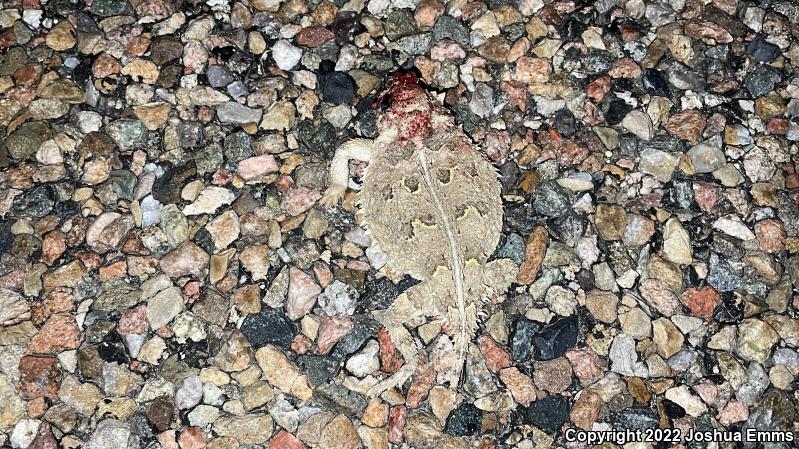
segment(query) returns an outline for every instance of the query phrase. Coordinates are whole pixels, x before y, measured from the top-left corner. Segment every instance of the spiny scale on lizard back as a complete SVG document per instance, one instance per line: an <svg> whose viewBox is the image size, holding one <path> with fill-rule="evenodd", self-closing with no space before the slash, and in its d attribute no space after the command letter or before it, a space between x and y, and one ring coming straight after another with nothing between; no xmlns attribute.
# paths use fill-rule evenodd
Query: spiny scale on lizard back
<svg viewBox="0 0 799 449"><path fill-rule="evenodd" d="M441 266L453 268L452 242L459 253L455 256L461 266L473 258L482 266L495 249L499 239L502 221L501 189L494 166L477 152L460 130L453 129L451 133L438 135L421 141L421 146L411 142L391 145L373 155L365 177L359 200L364 223L377 245L388 256L390 268L399 273L407 273L420 280L426 280Z"/></svg>

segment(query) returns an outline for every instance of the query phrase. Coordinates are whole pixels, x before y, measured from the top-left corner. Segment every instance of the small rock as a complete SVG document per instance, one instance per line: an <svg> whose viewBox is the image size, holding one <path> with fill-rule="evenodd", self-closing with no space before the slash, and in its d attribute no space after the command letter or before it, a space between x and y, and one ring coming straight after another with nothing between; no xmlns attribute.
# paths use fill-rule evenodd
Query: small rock
<svg viewBox="0 0 799 449"><path fill-rule="evenodd" d="M536 361L533 365L533 379L537 388L553 393L560 393L566 390L571 385L572 377L572 370L569 361L564 357L559 358L547 361Z"/></svg>
<svg viewBox="0 0 799 449"><path fill-rule="evenodd" d="M318 446L323 447L347 449L357 449L360 445L361 441L355 428L349 418L344 415L339 414L329 422L322 433Z"/></svg>
<svg viewBox="0 0 799 449"><path fill-rule="evenodd" d="M772 327L764 322L754 318L750 318L743 321L738 327L738 339L736 343L736 353L744 359L760 363L765 363L771 354L771 349L779 340L779 335Z"/></svg>
<svg viewBox="0 0 799 449"><path fill-rule="evenodd" d="M748 129L741 125L733 125L727 125L724 130L724 143L728 145L743 146L751 144L754 142Z"/></svg>
<svg viewBox="0 0 799 449"><path fill-rule="evenodd" d="M266 378L271 384L285 393L293 395L303 400L310 399L312 392L308 384L306 376L301 374L297 366L290 361L281 351L269 345L266 345L256 351L256 359Z"/></svg>
<svg viewBox="0 0 799 449"><path fill-rule="evenodd" d="M687 110L671 116L666 124L666 130L674 136L694 144L698 143L701 137L706 124L705 118L699 111L693 110Z"/></svg>
<svg viewBox="0 0 799 449"><path fill-rule="evenodd" d="M517 402L523 406L527 406L536 399L536 392L533 380L528 376L522 373L515 367L502 369L500 372L500 377L502 381L508 388Z"/></svg>
<svg viewBox="0 0 799 449"><path fill-rule="evenodd" d="M693 259L690 237L688 233L683 227L678 218L670 218L666 223L663 233L663 253L665 258L677 264L686 265L691 263Z"/></svg>
<svg viewBox="0 0 799 449"><path fill-rule="evenodd" d="M691 288L687 289L682 293L681 300L684 305L688 308L693 316L704 318L711 318L715 309L721 302L720 296L716 290L711 286L707 286L702 288Z"/></svg>
<svg viewBox="0 0 799 449"><path fill-rule="evenodd" d="M184 304L181 290L177 287L170 287L160 292L148 301L147 306L147 318L151 329L156 330L166 325L174 319L180 312L184 310Z"/></svg>
<svg viewBox="0 0 799 449"><path fill-rule="evenodd" d="M632 110L626 115L622 121L622 125L625 129L639 138L646 141L650 140L654 133L652 123L650 117L645 112L638 110Z"/></svg>
<svg viewBox="0 0 799 449"><path fill-rule="evenodd" d="M76 43L76 31L73 26L69 21L65 20L56 24L50 31L45 38L45 42L47 46L56 51L61 52L68 50L74 47Z"/></svg>
<svg viewBox="0 0 799 449"><path fill-rule="evenodd" d="M147 412L147 418L159 431L163 431L167 429L171 423L174 415L174 401L162 397L154 400L150 405Z"/></svg>
<svg viewBox="0 0 799 449"><path fill-rule="evenodd" d="M281 39L274 44L272 50L272 56L280 69L288 71L293 69L299 62L302 56L303 50L295 46L285 39Z"/></svg>
<svg viewBox="0 0 799 449"><path fill-rule="evenodd" d="M56 358L49 356L32 356L26 355L21 358L19 364L19 384L18 389L20 396L24 399L31 400L39 398L44 398L57 399L61 376L61 372Z"/></svg>
<svg viewBox="0 0 799 449"><path fill-rule="evenodd" d="M603 377L604 373L603 369L600 364L599 358L595 352L589 348L583 348L581 349L575 349L568 351L565 355L571 364L574 372L580 381L582 385L589 385L597 381Z"/></svg>
<svg viewBox="0 0 799 449"><path fill-rule="evenodd" d="M210 186L202 190L196 200L184 208L183 214L187 216L207 214L214 214L220 207L231 204L235 198L235 194L231 190L216 186Z"/></svg>
<svg viewBox="0 0 799 449"><path fill-rule="evenodd" d="M190 409L200 403L203 395L203 386L199 376L190 376L184 380L175 392L175 405L178 410L183 410Z"/></svg>
<svg viewBox="0 0 799 449"><path fill-rule="evenodd" d="M80 331L73 315L66 313L53 315L49 318L30 341L28 345L28 350L35 353L54 353L77 348L81 340Z"/></svg>
<svg viewBox="0 0 799 449"><path fill-rule="evenodd" d="M623 207L615 205L603 204L598 204L595 219L595 225L599 234L603 239L608 241L619 240L623 237L627 221L627 214Z"/></svg>
<svg viewBox="0 0 799 449"><path fill-rule="evenodd" d="M364 377L378 370L380 366L380 362L378 357L379 349L379 345L375 340L370 340L367 344L365 348L350 358L346 363L346 368L349 372L358 377Z"/></svg>
<svg viewBox="0 0 799 449"><path fill-rule="evenodd" d="M237 171L240 176L247 181L255 179L263 175L275 172L279 168L275 158L271 155L261 155L239 161L237 167Z"/></svg>
<svg viewBox="0 0 799 449"><path fill-rule="evenodd" d="M7 326L19 323L23 321L29 320L31 316L30 312L31 308L30 305L23 296L11 290L4 288L0 288L0 324Z"/></svg>
<svg viewBox="0 0 799 449"><path fill-rule="evenodd" d="M0 414L0 428L5 431L9 429L22 419L25 415L26 408L25 404L17 394L16 389L12 382L6 374L0 374L0 401L4 404L2 412Z"/></svg>
<svg viewBox="0 0 799 449"><path fill-rule="evenodd" d="M609 352L609 357L611 361L611 370L622 375L643 377L647 377L647 370L643 363L638 361L638 356L636 352L634 339L626 334L619 334L614 339Z"/></svg>
<svg viewBox="0 0 799 449"><path fill-rule="evenodd" d="M544 227L536 227L528 238L526 245L524 256L524 260L521 265L517 277L517 283L525 285L531 284L537 277L546 252L546 248L549 238L548 233Z"/></svg>
<svg viewBox="0 0 799 449"><path fill-rule="evenodd" d="M444 430L451 435L462 436L474 435L481 430L482 418L482 412L472 404L464 402L454 410L449 416Z"/></svg>
<svg viewBox="0 0 799 449"><path fill-rule="evenodd" d="M653 175L658 181L667 182L671 180L673 174L679 163L679 159L671 153L651 148L646 148L641 152L639 164L639 168L642 172Z"/></svg>
<svg viewBox="0 0 799 449"><path fill-rule="evenodd" d="M97 424L97 426L89 439L83 447L85 449L128 449L128 441L131 435L130 425L113 418L107 418Z"/></svg>
<svg viewBox="0 0 799 449"><path fill-rule="evenodd" d="M350 316L355 312L355 308L358 293L353 287L336 279L332 284L328 285L322 293L318 297L318 302L327 316Z"/></svg>
<svg viewBox="0 0 799 449"><path fill-rule="evenodd" d="M186 241L163 257L159 264L164 273L173 278L177 278L191 274L198 275L203 268L208 264L210 258L206 252L192 242Z"/></svg>
<svg viewBox="0 0 799 449"><path fill-rule="evenodd" d="M755 239L756 235L736 216L732 215L721 217L714 222L712 226L713 228L733 237L746 241Z"/></svg>
<svg viewBox="0 0 799 449"><path fill-rule="evenodd" d="M241 331L255 348L259 348L268 344L275 344L284 348L288 348L296 333L295 327L280 312L264 308L258 315L248 315L242 324Z"/></svg>
<svg viewBox="0 0 799 449"><path fill-rule="evenodd" d="M780 55L780 48L776 45L767 42L762 35L758 35L747 45L746 49L758 62L771 63Z"/></svg>
<svg viewBox="0 0 799 449"><path fill-rule="evenodd" d="M659 353L665 358L668 358L680 351L684 341L683 335L671 321L665 318L660 318L652 322L653 334L653 340L659 349Z"/></svg>
<svg viewBox="0 0 799 449"><path fill-rule="evenodd" d="M678 298L669 285L662 281L654 278L650 278L643 281L639 288L640 293L647 302L659 312L666 316L672 316L680 311L680 306Z"/></svg>
<svg viewBox="0 0 799 449"><path fill-rule="evenodd" d="M591 389L585 389L580 392L578 397L574 404L570 413L570 417L576 426L585 430L590 430L594 422L596 422L599 416L599 411L602 404L602 398L601 394Z"/></svg>
<svg viewBox="0 0 799 449"><path fill-rule="evenodd" d="M322 291L318 284L308 275L301 270L292 267L289 272L289 288L286 306L288 319L296 320L308 313L316 302L317 298Z"/></svg>
<svg viewBox="0 0 799 449"><path fill-rule="evenodd" d="M343 72L335 71L323 76L321 80L322 88L322 97L325 102L336 104L349 104L355 98L356 86L355 82L349 74Z"/></svg>
<svg viewBox="0 0 799 449"><path fill-rule="evenodd" d="M703 143L699 143L690 149L686 154L692 165L696 173L710 173L722 167L726 162L724 154L719 148Z"/></svg>
<svg viewBox="0 0 799 449"><path fill-rule="evenodd" d="M551 360L562 356L569 349L576 345L578 334L578 320L576 314L570 317L562 318L543 328L533 339L533 344L534 350L533 357L537 360Z"/></svg>
<svg viewBox="0 0 799 449"><path fill-rule="evenodd" d="M264 114L260 126L261 129L282 131L283 130L287 130L293 127L295 122L297 109L291 101L278 101L271 106Z"/></svg>
<svg viewBox="0 0 799 449"><path fill-rule="evenodd" d="M616 320L617 316L618 297L614 293L595 289L589 292L586 296L586 306L593 316L603 322L611 324Z"/></svg>
<svg viewBox="0 0 799 449"><path fill-rule="evenodd" d="M321 354L325 354L342 338L352 331L353 327L353 321L348 317L324 317L320 326L317 341L317 351Z"/></svg>
<svg viewBox="0 0 799 449"><path fill-rule="evenodd" d="M569 400L561 396L550 396L535 401L528 407L520 407L519 413L523 422L536 427L547 433L552 434L557 433L569 417Z"/></svg>
<svg viewBox="0 0 799 449"><path fill-rule="evenodd" d="M25 419L20 421L14 426L9 439L12 448L17 449L26 449L32 444L38 432L39 428L42 423L39 420Z"/></svg>
<svg viewBox="0 0 799 449"><path fill-rule="evenodd" d="M688 386L684 385L682 385L671 388L665 392L665 397L683 408L687 413L694 417L699 417L707 411L707 407L699 398L690 393Z"/></svg>
<svg viewBox="0 0 799 449"><path fill-rule="evenodd" d="M262 111L258 109L248 108L236 102L225 102L217 108L217 114L221 123L237 124L259 123L262 115Z"/></svg>
<svg viewBox="0 0 799 449"><path fill-rule="evenodd" d="M265 443L271 437L274 426L272 418L268 414L254 413L249 413L242 416L222 417L215 421L212 428L215 433L222 437L233 437L240 445L253 445Z"/></svg>

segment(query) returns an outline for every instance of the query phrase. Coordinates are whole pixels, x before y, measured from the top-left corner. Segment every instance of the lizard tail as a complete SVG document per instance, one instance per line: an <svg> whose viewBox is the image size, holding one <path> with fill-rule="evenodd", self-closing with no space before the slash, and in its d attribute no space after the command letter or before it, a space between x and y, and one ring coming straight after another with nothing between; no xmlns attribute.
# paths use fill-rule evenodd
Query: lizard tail
<svg viewBox="0 0 799 449"><path fill-rule="evenodd" d="M455 360L455 369L453 377L450 381L450 388L454 389L458 386L460 379L460 375L464 368L469 348L470 343L476 332L477 328L477 309L474 304L470 304L462 308L458 307L449 307L447 315L447 321L452 327L452 333L456 359Z"/></svg>

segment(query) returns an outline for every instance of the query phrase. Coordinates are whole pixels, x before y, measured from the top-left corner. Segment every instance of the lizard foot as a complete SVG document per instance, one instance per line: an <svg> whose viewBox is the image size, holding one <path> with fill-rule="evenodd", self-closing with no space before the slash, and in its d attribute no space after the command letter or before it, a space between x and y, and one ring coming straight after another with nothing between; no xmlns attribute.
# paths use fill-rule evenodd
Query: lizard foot
<svg viewBox="0 0 799 449"><path fill-rule="evenodd" d="M414 373L417 367L417 362L410 363L407 363L385 380L379 382L372 387L367 392L367 397L370 398L377 397L389 389L403 385Z"/></svg>
<svg viewBox="0 0 799 449"><path fill-rule="evenodd" d="M338 203L344 196L346 190L346 186L331 185L325 192L319 202L320 205L325 209L334 208Z"/></svg>

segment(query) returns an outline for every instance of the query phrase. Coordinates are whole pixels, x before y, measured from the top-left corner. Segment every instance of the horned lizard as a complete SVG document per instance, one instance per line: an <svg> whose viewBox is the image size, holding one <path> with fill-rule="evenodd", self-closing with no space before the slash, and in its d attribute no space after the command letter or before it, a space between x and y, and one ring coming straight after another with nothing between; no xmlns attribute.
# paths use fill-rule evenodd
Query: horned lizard
<svg viewBox="0 0 799 449"><path fill-rule="evenodd" d="M369 162L358 197L359 218L377 246L386 254L388 271L412 276L422 282L403 292L387 310L375 312L374 316L387 330L406 362L399 370L370 389L370 397L404 383L414 372L424 357L405 325L424 317L440 320L452 339L455 355L453 374L447 379L452 390L457 387L471 341L475 335L484 301L505 292L516 277L517 266L508 259L488 260L498 244L501 233L503 210L497 171L455 123L452 115L420 86L415 74L396 74L391 85L381 96L390 95L390 107L378 116L376 140L353 139L338 147L331 165L327 189L321 201L322 207L333 207L344 196L349 174L348 165L350 158Z"/></svg>

